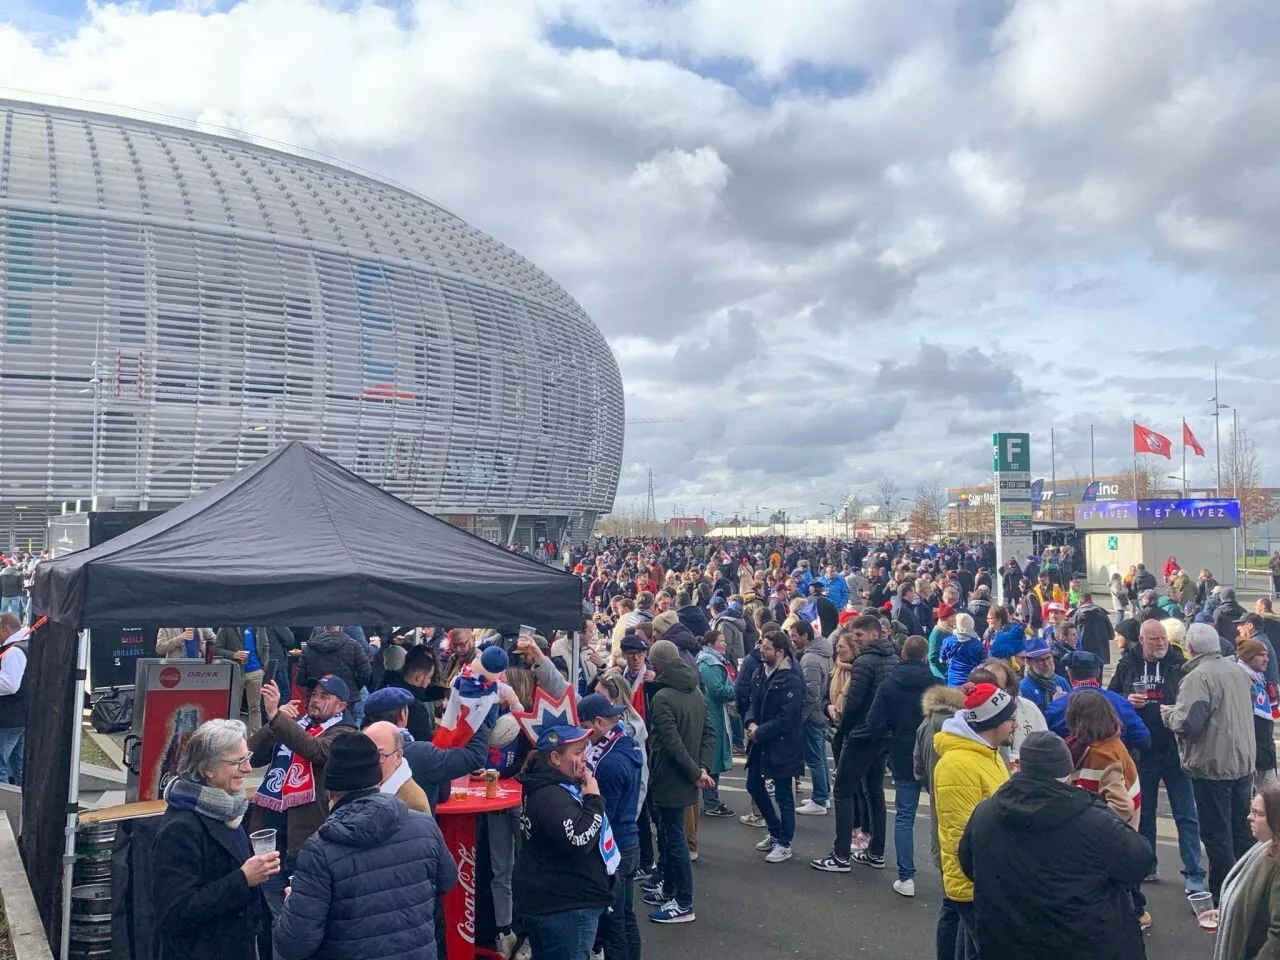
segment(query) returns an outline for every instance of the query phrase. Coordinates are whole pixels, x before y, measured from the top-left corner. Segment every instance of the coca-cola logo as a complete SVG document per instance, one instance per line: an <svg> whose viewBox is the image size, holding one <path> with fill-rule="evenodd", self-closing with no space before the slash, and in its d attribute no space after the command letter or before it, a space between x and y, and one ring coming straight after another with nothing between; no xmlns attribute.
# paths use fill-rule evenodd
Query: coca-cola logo
<svg viewBox="0 0 1280 960"><path fill-rule="evenodd" d="M463 892L463 914L456 926L456 933L469 944L475 944L475 898L476 868L474 850L466 843L458 843L456 847L456 858L458 862L458 880Z"/></svg>
<svg viewBox="0 0 1280 960"><path fill-rule="evenodd" d="M172 688L177 686L181 680L181 672L178 668L171 666L166 666L159 672L158 679L160 685L166 688Z"/></svg>

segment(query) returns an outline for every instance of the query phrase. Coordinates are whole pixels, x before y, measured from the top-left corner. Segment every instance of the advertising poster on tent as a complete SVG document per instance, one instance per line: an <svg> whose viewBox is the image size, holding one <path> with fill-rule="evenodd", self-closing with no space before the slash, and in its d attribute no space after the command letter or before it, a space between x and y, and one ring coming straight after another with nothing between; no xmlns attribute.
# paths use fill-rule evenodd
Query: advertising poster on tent
<svg viewBox="0 0 1280 960"><path fill-rule="evenodd" d="M140 738L131 769L126 793L129 802L159 799L169 778L176 774L182 750L199 725L210 719L224 719L231 716L231 703L238 703L241 687L239 669L231 662L205 663L201 660L160 660L146 659L137 663L133 735Z"/></svg>

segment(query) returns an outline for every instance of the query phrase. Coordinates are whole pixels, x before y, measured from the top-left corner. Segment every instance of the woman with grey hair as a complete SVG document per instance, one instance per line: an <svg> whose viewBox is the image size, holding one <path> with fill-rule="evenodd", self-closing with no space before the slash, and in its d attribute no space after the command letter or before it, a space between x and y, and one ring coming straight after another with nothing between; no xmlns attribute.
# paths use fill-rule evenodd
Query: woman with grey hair
<svg viewBox="0 0 1280 960"><path fill-rule="evenodd" d="M214 719L202 723L185 746L179 765L179 775L165 786L164 797L168 806L154 845L153 901L156 914L157 960L256 960L260 935L269 945L270 919L261 884L281 870L278 851L255 855L241 822L249 804L242 787L251 756L245 740L245 725L237 720Z"/></svg>

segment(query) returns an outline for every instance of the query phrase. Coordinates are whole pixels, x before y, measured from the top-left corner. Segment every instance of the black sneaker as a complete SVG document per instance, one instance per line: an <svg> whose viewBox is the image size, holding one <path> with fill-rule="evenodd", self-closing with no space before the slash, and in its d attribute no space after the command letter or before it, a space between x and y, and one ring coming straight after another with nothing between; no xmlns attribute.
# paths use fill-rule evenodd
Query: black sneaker
<svg viewBox="0 0 1280 960"><path fill-rule="evenodd" d="M840 858L833 852L822 858L809 861L812 868L825 872L847 873L851 871L850 861Z"/></svg>
<svg viewBox="0 0 1280 960"><path fill-rule="evenodd" d="M705 815L711 817L718 817L722 818L735 816L735 812L729 808L722 802L704 811Z"/></svg>
<svg viewBox="0 0 1280 960"><path fill-rule="evenodd" d="M885 860L883 856L878 856L872 855L864 851L854 851L851 855L851 861L879 869L885 869Z"/></svg>

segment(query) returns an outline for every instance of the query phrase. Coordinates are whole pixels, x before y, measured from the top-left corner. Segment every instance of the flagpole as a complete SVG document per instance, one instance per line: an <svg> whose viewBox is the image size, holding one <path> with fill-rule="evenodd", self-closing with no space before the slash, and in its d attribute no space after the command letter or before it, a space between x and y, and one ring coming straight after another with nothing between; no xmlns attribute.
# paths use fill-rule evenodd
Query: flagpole
<svg viewBox="0 0 1280 960"><path fill-rule="evenodd" d="M1091 423L1090 429L1091 481L1096 481L1096 474L1094 450L1094 427Z"/></svg>
<svg viewBox="0 0 1280 960"><path fill-rule="evenodd" d="M1187 446L1186 439L1187 427L1185 418L1182 419L1183 434L1182 471L1182 480L1183 498L1187 498L1186 452Z"/></svg>
<svg viewBox="0 0 1280 960"><path fill-rule="evenodd" d="M1051 427L1051 498L1056 496L1056 457L1055 434L1054 428ZM1050 521L1056 520L1056 510L1052 498L1050 501Z"/></svg>
<svg viewBox="0 0 1280 960"><path fill-rule="evenodd" d="M1137 451L1136 442L1131 442L1133 449L1133 494L1135 502L1138 498L1138 478ZM1134 434L1136 434L1136 420L1131 420L1131 441Z"/></svg>

